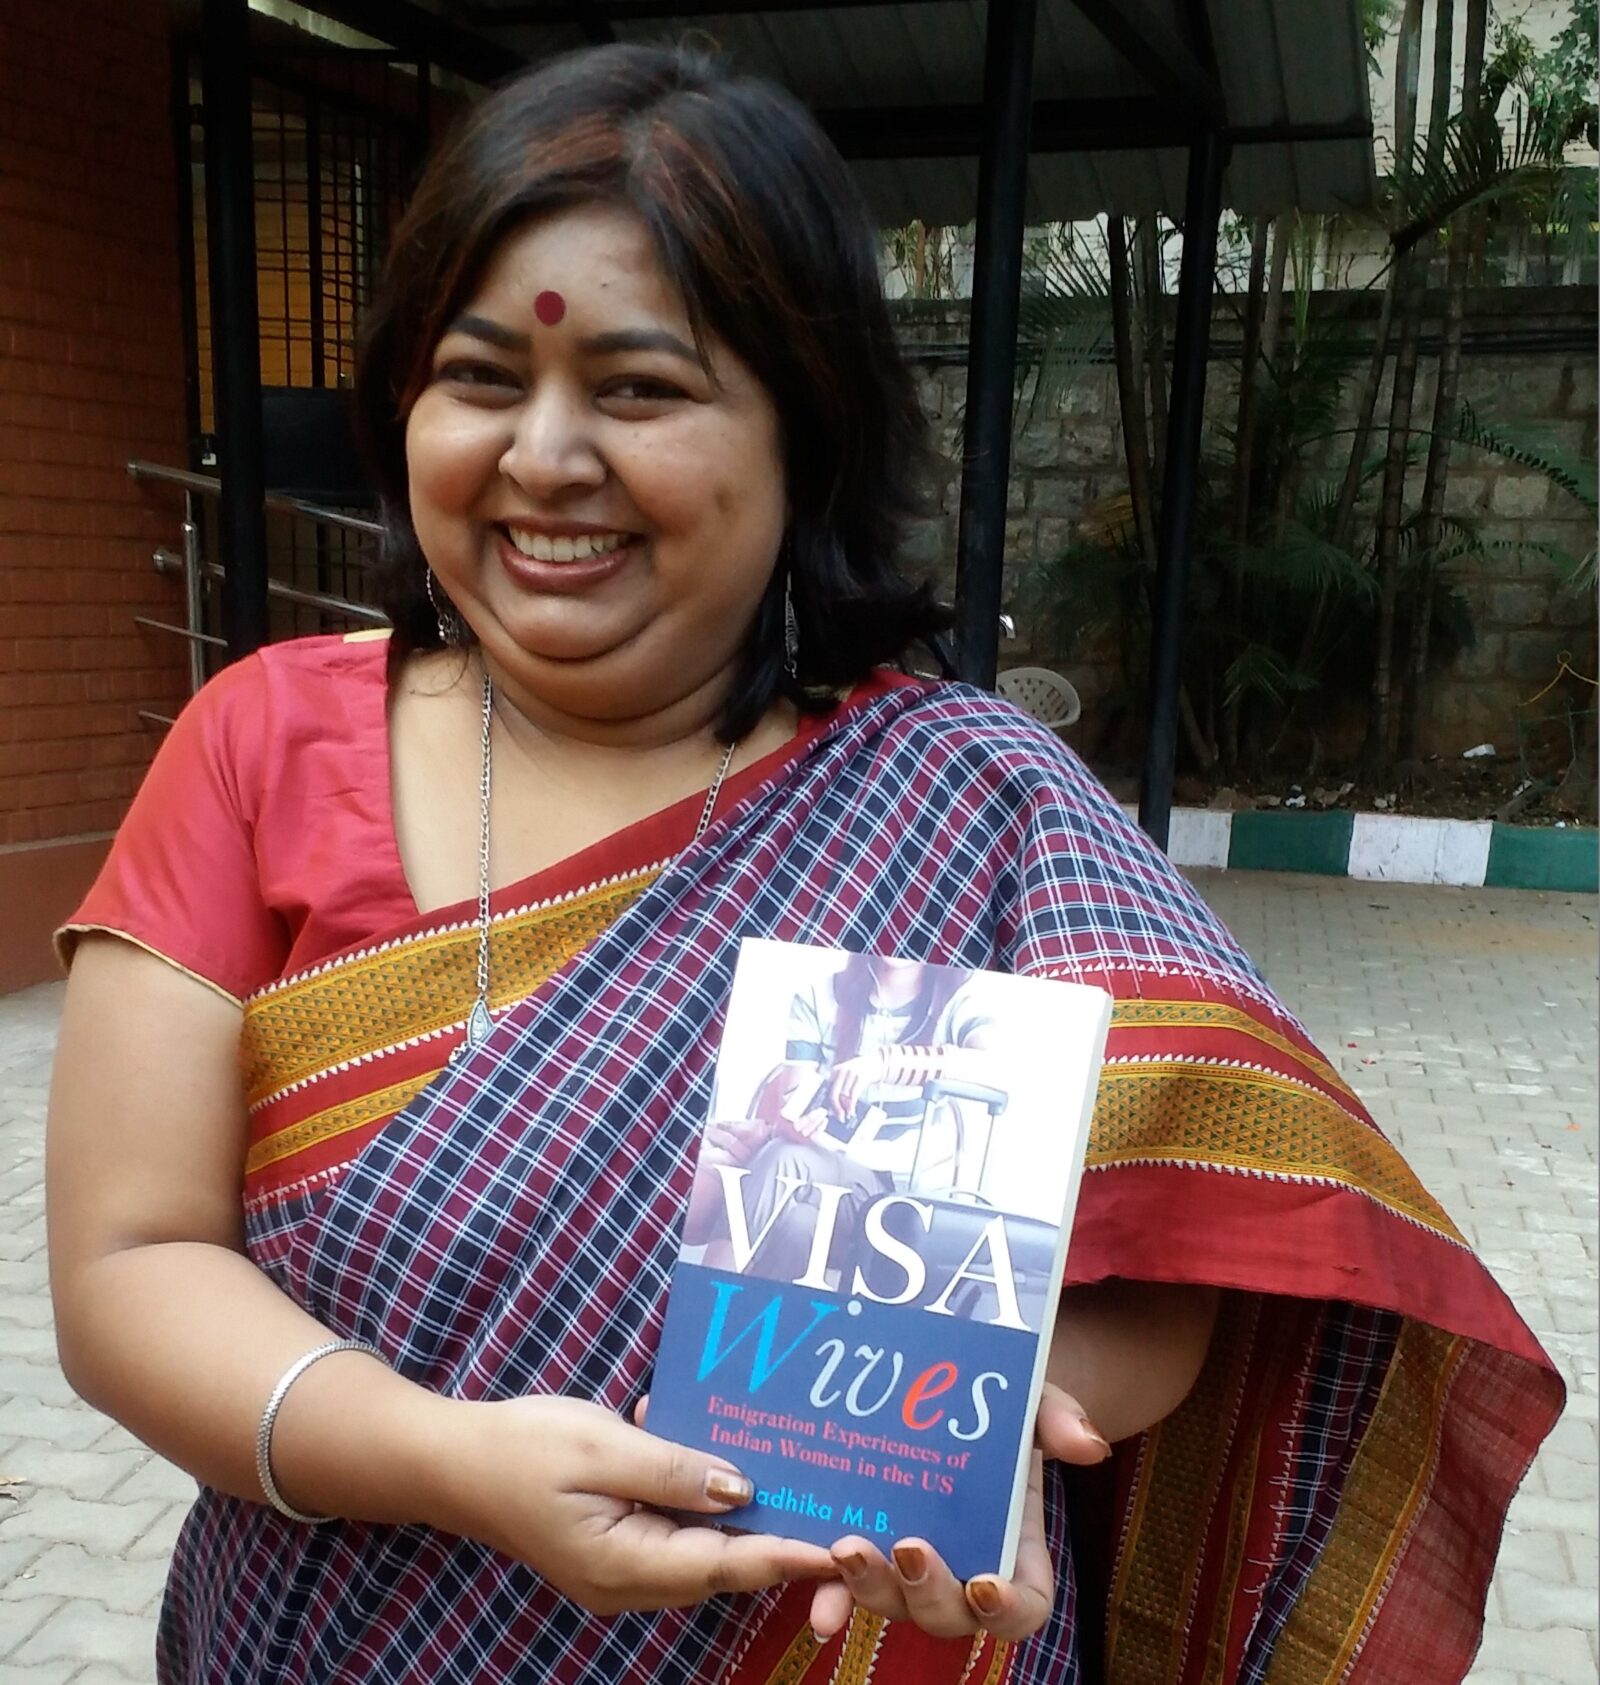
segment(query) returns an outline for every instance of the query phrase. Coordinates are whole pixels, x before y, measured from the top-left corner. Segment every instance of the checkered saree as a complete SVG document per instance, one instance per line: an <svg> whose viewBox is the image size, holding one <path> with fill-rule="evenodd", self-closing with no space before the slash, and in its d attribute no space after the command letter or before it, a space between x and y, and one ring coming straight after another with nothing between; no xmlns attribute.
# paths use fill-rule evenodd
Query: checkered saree
<svg viewBox="0 0 1600 1685"><path fill-rule="evenodd" d="M465 1006L431 1000L426 957L470 943L470 930L450 925L381 942L267 989L246 1013L255 1123L246 1193L251 1256L333 1332L374 1342L408 1378L467 1399L569 1393L625 1413L647 1386L739 939L754 935L1098 982L1118 1001L1068 1269L1069 1285L1119 1275L1227 1288L1208 1364L1188 1402L1158 1428L1120 1449L1109 1606L1091 1611L1114 1685L1457 1681L1470 1663L1504 1510L1562 1395L1546 1358L1448 1221L1199 900L1058 741L1003 703L962 686L880 688L841 714L685 854L501 916L496 947L525 970L489 1045L435 1077ZM1047 1509L1061 1588L1047 1628L1022 1645L938 1641L864 1617L820 1650L806 1625L803 1589L667 1612L592 1617L521 1565L475 1543L419 1528L293 1525L265 1508L204 1491L181 1536L161 1628L161 1679L176 1682L597 1685L602 1682L1073 1685L1081 1678L1061 1481L1052 1475Z"/></svg>

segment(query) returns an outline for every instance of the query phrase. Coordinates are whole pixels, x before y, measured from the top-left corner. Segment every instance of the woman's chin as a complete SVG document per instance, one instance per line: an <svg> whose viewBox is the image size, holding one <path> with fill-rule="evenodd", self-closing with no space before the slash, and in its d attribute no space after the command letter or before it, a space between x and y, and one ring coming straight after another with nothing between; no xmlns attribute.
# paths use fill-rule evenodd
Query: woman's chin
<svg viewBox="0 0 1600 1685"><path fill-rule="evenodd" d="M528 636L516 638L510 649L490 650L501 669L501 682L514 703L541 705L573 719L619 723L636 719L679 702L682 665L652 660L634 636L603 638Z"/></svg>
<svg viewBox="0 0 1600 1685"><path fill-rule="evenodd" d="M520 615L500 622L508 659L555 668L574 668L617 663L637 641L642 629L627 618L558 612Z"/></svg>

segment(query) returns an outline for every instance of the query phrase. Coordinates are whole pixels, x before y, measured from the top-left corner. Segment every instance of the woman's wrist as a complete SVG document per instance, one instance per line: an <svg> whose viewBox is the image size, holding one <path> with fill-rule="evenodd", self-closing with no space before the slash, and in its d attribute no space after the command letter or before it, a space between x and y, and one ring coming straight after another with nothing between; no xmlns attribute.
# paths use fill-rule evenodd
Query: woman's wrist
<svg viewBox="0 0 1600 1685"><path fill-rule="evenodd" d="M418 1522L442 1532L469 1537L503 1550L504 1542L490 1535L489 1518L481 1498L485 1480L495 1481L497 1463L506 1451L504 1440L497 1440L494 1404L428 1394L425 1405L408 1412L402 1434L404 1477L414 1494Z"/></svg>

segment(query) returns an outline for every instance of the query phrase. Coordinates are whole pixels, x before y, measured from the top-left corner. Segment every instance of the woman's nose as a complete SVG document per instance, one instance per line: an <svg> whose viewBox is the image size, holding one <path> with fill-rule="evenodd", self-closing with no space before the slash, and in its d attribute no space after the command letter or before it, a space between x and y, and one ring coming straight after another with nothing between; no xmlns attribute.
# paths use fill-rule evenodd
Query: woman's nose
<svg viewBox="0 0 1600 1685"><path fill-rule="evenodd" d="M567 488L592 488L605 480L607 470L592 429L592 413L577 397L551 383L533 391L518 408L511 436L499 463L500 473L533 496L547 498Z"/></svg>

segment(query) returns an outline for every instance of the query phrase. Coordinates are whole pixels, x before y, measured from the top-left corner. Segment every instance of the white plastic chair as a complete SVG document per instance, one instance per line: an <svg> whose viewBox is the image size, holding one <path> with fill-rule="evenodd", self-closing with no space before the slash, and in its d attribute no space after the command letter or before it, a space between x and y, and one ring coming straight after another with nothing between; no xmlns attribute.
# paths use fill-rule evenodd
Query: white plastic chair
<svg viewBox="0 0 1600 1685"><path fill-rule="evenodd" d="M1080 699L1073 685L1061 675L1052 670L1038 667L1022 667L999 672L997 679L997 692L1052 730L1064 728L1076 723L1081 713Z"/></svg>

